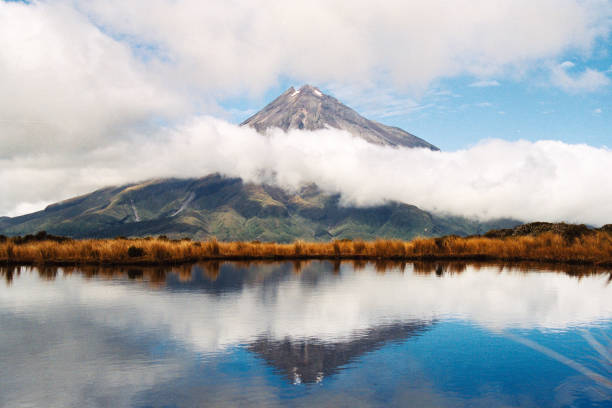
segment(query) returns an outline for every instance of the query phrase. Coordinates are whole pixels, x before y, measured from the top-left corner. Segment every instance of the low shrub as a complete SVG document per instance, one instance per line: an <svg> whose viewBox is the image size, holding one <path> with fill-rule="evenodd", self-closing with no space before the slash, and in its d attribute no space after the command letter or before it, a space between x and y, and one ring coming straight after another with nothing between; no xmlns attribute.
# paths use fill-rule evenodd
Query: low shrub
<svg viewBox="0 0 612 408"><path fill-rule="evenodd" d="M145 255L145 252L143 248L132 245L132 246L129 247L127 253L130 258L134 258L141 257Z"/></svg>

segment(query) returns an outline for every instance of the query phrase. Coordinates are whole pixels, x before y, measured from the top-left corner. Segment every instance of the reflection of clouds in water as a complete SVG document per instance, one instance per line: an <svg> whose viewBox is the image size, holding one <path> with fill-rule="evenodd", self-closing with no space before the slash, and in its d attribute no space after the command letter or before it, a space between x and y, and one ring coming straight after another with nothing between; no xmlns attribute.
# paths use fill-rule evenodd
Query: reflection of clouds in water
<svg viewBox="0 0 612 408"><path fill-rule="evenodd" d="M46 318L71 304L87 310L95 322L120 329L147 328L165 331L174 338L203 352L212 352L265 335L273 339L296 338L316 338L322 341L349 340L355 333L390 322L447 318L467 319L491 330L510 328L562 329L577 325L589 325L612 316L612 286L608 285L606 276L599 275L577 278L563 274L541 273L522 273L509 269L468 267L463 273L440 277L412 273L409 266L404 273L391 271L383 275L377 274L370 265L358 272L343 264L341 275L323 274L312 284L303 284L299 275L285 274L271 284L260 285L254 282L243 285L241 289L215 296L195 291L183 292L151 291L144 287L96 280L85 282L78 278L59 279L52 285L23 274L0 298L0 304L4 310L22 311L32 318ZM327 263L312 263L305 270L329 267Z"/></svg>
<svg viewBox="0 0 612 408"><path fill-rule="evenodd" d="M35 318L7 313L4 305L0 312L0 387L0 407L32 406L61 407L96 406L128 406L134 393L147 390L156 384L176 376L179 368L178 362L161 357L153 363L140 343L130 341L119 332L90 323L88 314L71 308L54 315L50 313Z"/></svg>
<svg viewBox="0 0 612 408"><path fill-rule="evenodd" d="M146 398L144 402L154 403L158 406L200 406L204 400L207 407L237 407L241 406L292 407L396 407L442 408L475 407L489 408L494 407L512 407L513 396L504 395L497 390L485 390L476 397L462 396L455 393L442 391L434 384L424 378L408 381L395 378L388 378L381 372L363 371L357 376L351 376L351 387L338 389L321 387L318 383L310 391L290 400L290 404L279 397L278 389L258 380L259 378L245 378L243 383L235 383L220 387L202 382L198 387L192 387L186 392L177 391L181 384L171 382L160 385L154 402ZM379 388L372 385L375 378L379 384L384 383L394 386L395 392L387 390L381 393ZM421 373L419 366L413 366L411 374Z"/></svg>
<svg viewBox="0 0 612 408"><path fill-rule="evenodd" d="M449 318L466 319L493 330L511 328L562 329L576 325L590 325L612 316L612 290L605 276L596 275L577 278L563 274L543 273L524 273L509 269L468 267L461 273L442 276L415 274L409 265L403 274L396 269L380 275L372 265L354 273L349 265L342 265L340 275L331 274L331 264L313 262L298 276L287 269L267 270L264 277L251 273L242 285L224 293L189 290L152 290L145 285L117 281L87 280L77 275L45 281L30 273L19 274L10 287L0 286L0 389L0 406L44 402L48 406L124 406L140 400L144 405L197 405L205 400L210 406L246 405L283 406L277 387L266 381L264 373L237 378L206 364L194 370L191 350L204 353L221 351L227 347L252 342L256 337L280 340L316 339L327 344L347 342L368 330L393 322L420 321ZM382 404L379 391L389 384L394 390L384 392L386 405L400 405L409 399L421 406L498 406L505 397L498 391L484 392L475 399L437 390L417 362L408 355L394 355L388 358L400 358L403 369L411 373L410 384L398 384L393 372L381 372L379 364L345 372L354 391L322 388L295 401L295 406L334 405L374 406ZM161 352L156 345L160 339L187 345L186 353L174 347ZM379 385L371 387L371 379L376 377ZM575 389L573 383L567 383L564 389Z"/></svg>

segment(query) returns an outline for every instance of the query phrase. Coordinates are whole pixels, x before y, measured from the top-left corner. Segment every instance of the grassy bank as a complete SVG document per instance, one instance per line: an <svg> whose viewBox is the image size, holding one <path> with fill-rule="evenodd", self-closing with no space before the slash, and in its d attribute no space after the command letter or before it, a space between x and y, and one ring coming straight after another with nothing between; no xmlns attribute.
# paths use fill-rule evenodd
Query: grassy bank
<svg viewBox="0 0 612 408"><path fill-rule="evenodd" d="M500 238L484 237L466 237L421 238L406 242L397 240L355 241L344 240L325 243L314 243L298 241L291 244L248 242L219 242L215 240L196 242L188 240L170 240L157 238L137 239L81 240L46 239L32 240L8 238L0 242L0 263L47 264L174 264L207 260L306 259L330 259L449 260L484 260L557 262L612 266L612 235L605 232L596 232L584 236L569 238L553 233L544 233L537 236L525 236Z"/></svg>

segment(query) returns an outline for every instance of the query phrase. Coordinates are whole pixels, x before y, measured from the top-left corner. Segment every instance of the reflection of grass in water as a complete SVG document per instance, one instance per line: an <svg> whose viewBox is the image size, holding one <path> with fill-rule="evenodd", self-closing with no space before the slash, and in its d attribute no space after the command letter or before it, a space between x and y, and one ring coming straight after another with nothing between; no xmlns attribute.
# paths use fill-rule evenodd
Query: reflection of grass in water
<svg viewBox="0 0 612 408"><path fill-rule="evenodd" d="M519 336L511 334L506 334L506 336L513 340L545 355L571 368L590 379L603 389L596 390L604 400L612 401L612 395L609 394L612 390L612 378L600 374L580 363L532 340ZM601 333L605 338L607 343L607 347L596 340L590 332L585 330L583 333L583 337L596 353L598 357L594 359L608 373L612 372L612 353L609 351L612 350L612 341L605 333Z"/></svg>
<svg viewBox="0 0 612 408"><path fill-rule="evenodd" d="M42 264L35 267L14 264L0 265L0 275L9 287L23 268L36 271L41 278L52 281L61 269L63 275L79 274L87 278L96 277L111 279L126 277L132 280L141 280L149 282L155 286L163 286L169 273L176 274L180 282L186 283L193 279L192 269L194 265L202 268L207 279L214 282L221 274L221 265L226 264L245 269L254 267L279 264L285 262L290 262L294 274L298 275L316 259L290 259L285 261L269 259L249 259L233 260L213 259L189 263L179 263L172 265L151 263L147 264L76 264L60 266L49 264ZM366 267L371 267L378 273L404 273L407 267L418 275L435 275L441 278L452 275L460 275L469 268L477 271L483 268L496 268L501 272L505 270L527 274L539 271L565 274L576 277L609 274L608 283L612 281L612 273L608 270L595 266L571 264L546 264L531 262L469 261L419 261L409 262L405 260L389 259L358 259L331 259L321 261L327 271L339 274L342 265L348 265L356 272L364 271Z"/></svg>

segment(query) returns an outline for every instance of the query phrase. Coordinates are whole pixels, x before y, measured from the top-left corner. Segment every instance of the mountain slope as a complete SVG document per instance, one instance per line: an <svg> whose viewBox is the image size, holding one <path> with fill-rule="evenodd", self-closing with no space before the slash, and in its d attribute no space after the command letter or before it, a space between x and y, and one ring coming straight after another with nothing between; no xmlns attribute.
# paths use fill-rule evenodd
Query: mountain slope
<svg viewBox="0 0 612 408"><path fill-rule="evenodd" d="M395 203L366 208L343 207L339 205L339 195L324 193L312 184L293 194L276 187L245 183L240 179L211 175L200 179L167 179L98 190L92 193L48 206L45 210L28 215L0 220L0 234L19 235L45 230L49 233L79 238L98 237L165 235L176 238L187 237L202 239L213 237L223 240L251 240L289 242L297 239L326 241L332 239L353 238L372 239L380 237L410 239L414 237L451 234L466 235L485 232L491 229L513 226L518 224L508 220L490 223L481 223L457 217L438 217L410 205Z"/></svg>
<svg viewBox="0 0 612 408"><path fill-rule="evenodd" d="M494 228L513 227L519 223L507 220L489 223L483 223L458 217L443 217L430 214L412 205L395 203L366 208L343 207L339 205L339 195L325 193L312 184L296 192L284 191L278 187L245 183L241 180L213 174L199 179L166 179L106 188L49 206L45 210L14 218L0 217L0 234L21 235L41 231L78 238L97 237L165 235L171 237L189 237L199 239L214 237L223 240L253 240L287 242L297 239L312 240L324 240L348 238L394 238L409 239L419 236L434 236L450 234L465 235L482 233ZM325 95L316 88L306 85L298 90L290 88L258 113L242 123L263 132L269 128L317 130L328 127L342 129L371 143L394 146L421 147L437 150L435 146L400 129L386 126L364 118L332 97Z"/></svg>
<svg viewBox="0 0 612 408"><path fill-rule="evenodd" d="M305 85L298 90L290 88L256 114L244 121L241 125L254 127L258 132L263 132L267 129L277 127L286 131L292 129L319 130L327 127L345 130L354 135L374 144L395 146L428 148L434 150L440 150L431 144L399 128L385 125L365 118L336 99L309 85Z"/></svg>

